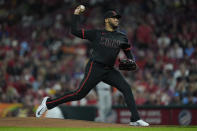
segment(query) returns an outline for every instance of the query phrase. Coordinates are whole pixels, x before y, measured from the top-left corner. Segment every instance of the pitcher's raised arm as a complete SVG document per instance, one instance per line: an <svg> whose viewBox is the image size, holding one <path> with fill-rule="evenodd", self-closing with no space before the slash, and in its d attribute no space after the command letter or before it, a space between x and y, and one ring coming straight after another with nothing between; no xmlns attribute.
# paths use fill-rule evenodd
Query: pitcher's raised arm
<svg viewBox="0 0 197 131"><path fill-rule="evenodd" d="M96 30L87 30L83 28L79 28L80 18L80 14L84 12L85 10L85 6L81 5L80 5L75 9L74 14L72 18L71 29L71 33L74 35L83 39L93 40L96 35L95 36Z"/></svg>

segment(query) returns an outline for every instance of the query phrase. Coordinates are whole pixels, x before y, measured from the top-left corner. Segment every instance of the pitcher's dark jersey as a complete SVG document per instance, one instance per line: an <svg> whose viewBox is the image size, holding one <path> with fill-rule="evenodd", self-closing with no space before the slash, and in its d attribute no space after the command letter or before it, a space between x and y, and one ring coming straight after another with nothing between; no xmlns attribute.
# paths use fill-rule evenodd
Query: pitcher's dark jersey
<svg viewBox="0 0 197 131"><path fill-rule="evenodd" d="M80 20L80 16L76 15L74 15L72 20L71 33L81 38L86 39L92 42L92 49L93 49L92 53L90 57L92 60L109 66L113 66L120 51L122 48L126 55L129 59L133 59L133 57L131 53L130 52L130 45L128 44L128 40L126 35L120 32L116 31L111 32L106 30L92 30L78 29L78 24Z"/></svg>
<svg viewBox="0 0 197 131"><path fill-rule="evenodd" d="M73 16L72 27L72 33L77 36L81 38L90 40L92 43L92 47L93 51L90 57L90 59L86 66L85 70L84 77L81 82L78 89L69 92L65 92L65 94L55 99L48 99L46 103L47 107L47 109L51 109L61 104L66 102L79 100L86 96L90 91L92 89L101 81L102 81L110 85L115 87L124 94L125 101L132 115L131 116L131 122L134 122L140 119L139 114L138 114L135 102L131 89L130 85L127 82L123 77L123 76L117 69L112 67L114 64L117 56L120 51L122 48L128 58L131 59L133 58L130 52L130 46L128 43L127 37L124 34L117 31L111 32L104 30L90 30L78 29L77 23L80 21L79 16L75 15Z"/></svg>

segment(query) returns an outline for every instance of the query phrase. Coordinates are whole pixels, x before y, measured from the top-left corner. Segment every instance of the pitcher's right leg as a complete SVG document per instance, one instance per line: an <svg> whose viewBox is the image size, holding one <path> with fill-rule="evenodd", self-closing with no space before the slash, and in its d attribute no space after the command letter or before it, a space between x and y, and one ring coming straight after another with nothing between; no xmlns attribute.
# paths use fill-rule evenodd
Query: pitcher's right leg
<svg viewBox="0 0 197 131"><path fill-rule="evenodd" d="M79 100L86 96L92 88L94 88L98 82L100 82L102 78L102 71L100 71L100 69L96 67L94 63L91 61L89 61L86 67L85 74L84 78L83 79L80 84L79 88L77 90L69 92L67 92L62 96L54 99L48 98L45 97L42 102L42 104L38 107L36 112L36 116L39 117L48 109L51 109L63 103L71 101Z"/></svg>
<svg viewBox="0 0 197 131"><path fill-rule="evenodd" d="M77 90L65 93L64 95L55 99L48 99L46 103L48 109L51 109L61 104L66 102L79 100L86 96L92 88L94 88L96 85L100 80L98 76L100 75L95 73L97 73L97 72L93 62L91 60L87 65L84 78L83 79L80 84L79 88Z"/></svg>

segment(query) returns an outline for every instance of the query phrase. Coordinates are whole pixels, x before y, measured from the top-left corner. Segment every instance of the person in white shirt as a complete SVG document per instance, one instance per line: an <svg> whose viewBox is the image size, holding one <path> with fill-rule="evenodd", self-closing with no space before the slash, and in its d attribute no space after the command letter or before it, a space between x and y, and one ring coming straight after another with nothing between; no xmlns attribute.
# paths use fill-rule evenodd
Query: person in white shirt
<svg viewBox="0 0 197 131"><path fill-rule="evenodd" d="M100 122L107 122L107 116L110 114L112 106L112 101L111 86L103 82L99 82L101 83L98 83L96 87L98 95L98 117L95 118L95 121Z"/></svg>

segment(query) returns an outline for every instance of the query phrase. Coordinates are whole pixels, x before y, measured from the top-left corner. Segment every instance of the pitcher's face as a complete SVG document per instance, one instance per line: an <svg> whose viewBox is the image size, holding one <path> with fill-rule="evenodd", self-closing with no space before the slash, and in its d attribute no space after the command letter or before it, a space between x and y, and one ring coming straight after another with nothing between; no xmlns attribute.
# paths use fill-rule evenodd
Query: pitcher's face
<svg viewBox="0 0 197 131"><path fill-rule="evenodd" d="M117 28L119 25L119 19L115 17L111 18L107 18L109 19L109 24L113 27Z"/></svg>
<svg viewBox="0 0 197 131"><path fill-rule="evenodd" d="M114 29L118 28L119 24L119 19L115 17L111 17L113 18L109 18L105 19L105 24L109 25L110 27Z"/></svg>

